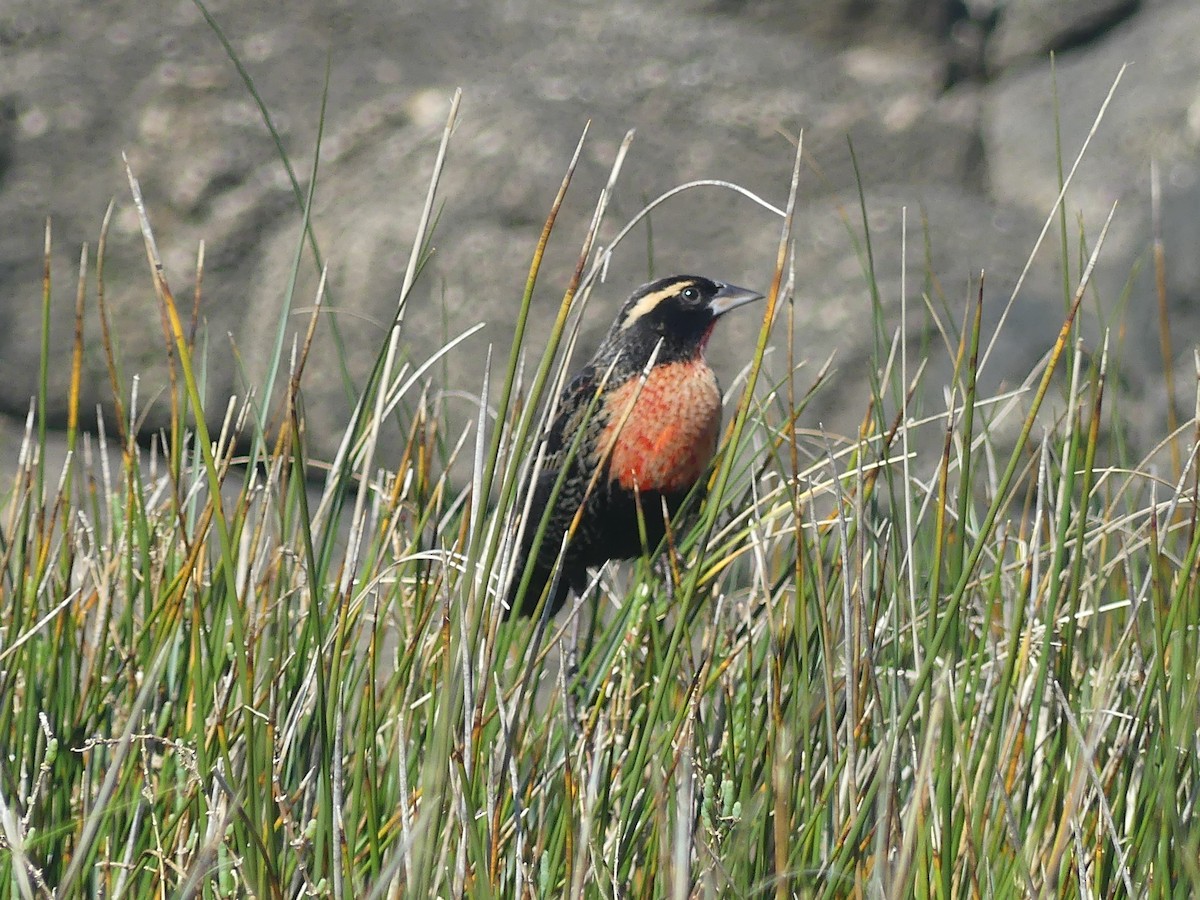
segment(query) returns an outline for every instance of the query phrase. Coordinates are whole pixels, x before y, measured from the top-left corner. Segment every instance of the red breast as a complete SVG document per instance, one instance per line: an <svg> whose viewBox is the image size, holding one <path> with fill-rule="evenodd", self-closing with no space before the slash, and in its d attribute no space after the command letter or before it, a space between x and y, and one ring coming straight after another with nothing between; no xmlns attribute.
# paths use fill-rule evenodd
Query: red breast
<svg viewBox="0 0 1200 900"><path fill-rule="evenodd" d="M644 383L636 376L613 390L604 406L608 420L598 442L601 453L611 451L608 470L610 480L629 490L675 493L689 491L704 474L715 452L720 432L722 411L720 390L713 372L701 356L691 360L659 364L652 368ZM631 402L635 405L626 417Z"/></svg>

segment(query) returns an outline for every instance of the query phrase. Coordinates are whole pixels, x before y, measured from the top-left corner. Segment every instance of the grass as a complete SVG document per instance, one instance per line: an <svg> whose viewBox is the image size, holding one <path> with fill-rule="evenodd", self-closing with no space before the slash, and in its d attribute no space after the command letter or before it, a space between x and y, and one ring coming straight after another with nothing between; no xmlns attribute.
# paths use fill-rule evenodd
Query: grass
<svg viewBox="0 0 1200 900"><path fill-rule="evenodd" d="M1076 320L1103 237L1073 253L1063 228L1065 322L1026 384L998 398L977 395L984 283L960 329L925 308L957 364L944 409L924 409L919 398L937 395L899 337L883 345L859 433L842 439L800 428L807 402L833 375L765 354L771 331L792 347L791 191L770 298L755 354L729 395L730 425L699 522L672 533L662 566L610 567L600 579L603 615L569 609L553 620L501 622L496 597L547 403L566 373L561 362L603 260L591 243L607 212L605 192L543 354L521 365L531 292L574 162L537 243L510 353L479 390L479 418L456 434L427 386L431 369L465 351L452 339L429 359L404 362L406 301L420 273L458 101L454 102L395 318L334 460L308 457L304 416L305 364L315 329L326 326L319 295L304 341L286 358L283 316L276 354L284 398L272 403L270 384L221 410L205 409L203 331L179 312L143 211L143 230L171 365L170 427L139 445L137 393L106 335L115 433L80 434L77 415L83 327L76 327L68 462L60 472L47 463L46 377L0 523L0 886L11 897L771 896L1193 896L1200 891L1200 585L1197 581L1197 419L1182 424L1143 458L1132 458L1109 389L1120 347L1082 347ZM85 246L74 300L80 324L92 290L103 322L103 235L93 279ZM847 222L863 251L865 303L874 298L877 334L888 335L869 261L880 252L861 223ZM398 434L402 453L382 460L377 445ZM42 312L60 300L47 275ZM1174 445L1180 461L1163 470L1156 462Z"/></svg>

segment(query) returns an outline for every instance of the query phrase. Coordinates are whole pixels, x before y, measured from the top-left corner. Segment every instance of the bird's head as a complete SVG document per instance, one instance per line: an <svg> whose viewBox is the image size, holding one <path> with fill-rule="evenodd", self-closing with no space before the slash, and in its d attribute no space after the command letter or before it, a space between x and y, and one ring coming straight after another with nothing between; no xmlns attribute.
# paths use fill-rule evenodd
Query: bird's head
<svg viewBox="0 0 1200 900"><path fill-rule="evenodd" d="M762 298L762 293L697 276L681 275L660 279L638 288L626 302L616 318L605 342L607 349L621 351L627 362L643 366L656 346L661 345L657 359L661 361L689 359L702 353L717 320L731 310Z"/></svg>

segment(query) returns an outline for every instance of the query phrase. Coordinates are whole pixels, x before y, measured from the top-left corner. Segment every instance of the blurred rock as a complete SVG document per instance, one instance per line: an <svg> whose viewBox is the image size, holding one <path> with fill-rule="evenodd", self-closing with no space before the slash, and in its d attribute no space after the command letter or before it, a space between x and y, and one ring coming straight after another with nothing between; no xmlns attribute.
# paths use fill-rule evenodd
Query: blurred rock
<svg viewBox="0 0 1200 900"><path fill-rule="evenodd" d="M1079 259L1091 250L1112 204L1118 208L1099 264L1092 303L1122 341L1120 355L1125 381L1138 400L1157 398L1130 411L1147 419L1147 434L1161 428L1163 417L1161 386L1164 365L1159 347L1159 321L1152 255L1151 165L1157 163L1161 192L1161 229L1166 257L1166 287L1178 362L1191 369L1200 269L1200 105L1195 88L1200 81L1200 6L1181 3L1133 18L1084 51L1060 56L1054 77L1046 63L1001 78L988 93L984 130L989 183L996 198L1048 215L1058 193L1054 87L1057 83L1057 114L1061 136L1064 173L1069 169L1123 65L1129 64L1065 198L1073 277L1078 277Z"/></svg>
<svg viewBox="0 0 1200 900"><path fill-rule="evenodd" d="M910 411L913 419L945 412L947 399L942 387L952 382L957 344L965 318L973 315L981 273L985 274L982 341L991 351L982 354L978 388L982 397L1018 388L1051 346L1061 325L1064 303L1054 253L1038 252L1015 299L1014 292L1042 223L1021 208L999 206L962 189L895 185L871 191L866 197L875 281L879 288L879 305L874 308L865 273L866 259L861 237L852 238L842 215L848 213L853 231L861 233L857 196L845 195L838 203L809 209L798 228L796 322L798 358L809 360L808 371L813 374L832 352L836 373L829 388L818 394L804 419L852 439L872 393L874 359L886 360L892 339L906 320L910 379L924 362L926 390L915 398ZM945 421L940 419L919 431L925 449L941 450ZM999 440L1009 435L1003 426L993 434ZM936 226L938 222L955 222L953 230ZM784 318L775 333L782 339ZM902 297L908 304L902 318Z"/></svg>
<svg viewBox="0 0 1200 900"><path fill-rule="evenodd" d="M527 0L292 2L284 15L258 4L216 0L208 6L253 79L305 192L312 165L327 58L331 70L312 225L330 272L330 303L309 366L306 405L313 453L330 455L350 412L348 396L369 370L391 322L452 91L465 90L440 193L432 250L405 314L403 353L416 363L479 321L487 327L430 377L461 422L471 419L488 345L505 353L534 243L575 142L590 119L590 136L539 281L529 348L540 350L596 200L626 129L638 130L599 239L603 245L649 199L693 177L727 179L783 204L795 139L803 132L805 155L797 245L801 350L813 357L839 346L839 379L822 401L826 426L850 430L861 412L862 368L874 346L869 295L842 215L856 228L859 183L873 215L894 223L900 204L909 206L910 291L922 285L918 252L927 242L951 312L965 308L967 279L988 267L990 289L1007 298L1003 272L1019 272L1056 191L1049 81L1042 64L986 82L983 48L1016 39L989 32L998 17L1011 32L1039 9L1021 2L858 0L830 4L753 0L542 4ZM0 285L0 410L22 417L37 386L43 222L54 220L52 359L67 358L80 244L94 244L110 197L117 201L105 264L106 297L127 379L139 373L147 429L166 422L164 352L159 316L121 160L124 151L140 181L173 290L189 310L198 245L205 241L203 302L211 409L265 376L282 319L291 336L304 331L318 270L305 248L290 317L284 312L301 230L300 202L250 94L195 4L176 0L149 13L134 0L10 0L0 30ZM1162 162L1173 302L1182 303L1200 279L1175 244L1187 241L1196 164L1196 10L1184 2L1096 3L1041 5L1092 9L1089 41L1058 59L1064 134L1072 154L1121 61L1134 61L1070 199L1093 235L1112 195L1140 197L1124 218L1105 272L1123 279L1146 244L1146 161L1152 151ZM644 226L627 237L586 315L581 353L591 348L630 288L653 275L692 270L765 288L775 256L779 219L731 192L704 187L679 196L653 213L653 263ZM1030 364L1062 306L1056 286L1060 248L1045 259L1008 320L994 356L996 383L1008 383ZM112 409L96 314L92 260L83 409ZM756 323L743 316L712 348L726 382L740 366ZM898 225L873 234L883 284L898 280ZM68 366L51 365L51 415L64 421ZM345 343L347 386L331 329L335 321ZM929 237L912 230L924 203ZM1046 49L1026 42L1012 59Z"/></svg>
<svg viewBox="0 0 1200 900"><path fill-rule="evenodd" d="M988 62L992 71L999 72L1020 61L1045 58L1049 53L1071 50L1103 36L1115 26L1138 11L1142 0L1009 0L1003 4L997 25L988 44Z"/></svg>

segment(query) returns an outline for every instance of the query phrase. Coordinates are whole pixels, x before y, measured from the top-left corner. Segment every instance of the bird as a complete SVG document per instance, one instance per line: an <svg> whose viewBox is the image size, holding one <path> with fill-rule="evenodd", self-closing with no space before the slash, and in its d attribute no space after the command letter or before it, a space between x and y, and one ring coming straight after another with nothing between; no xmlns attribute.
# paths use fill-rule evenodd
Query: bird
<svg viewBox="0 0 1200 900"><path fill-rule="evenodd" d="M578 512L580 521L563 553L559 583L546 601L545 615L553 617L573 590L580 597L587 588L587 570L612 560L631 559L656 548L666 534L666 525L705 477L716 451L722 423L722 396L717 377L704 355L717 321L727 313L764 297L759 292L695 275L675 275L643 284L626 300L592 358L571 380L557 401L555 414L546 432L543 461L533 484L526 483L520 497L532 495L513 566L503 616L533 614L554 574L563 542ZM540 542L534 547L540 523L561 474L563 479ZM530 570L525 591L520 590L526 569ZM582 427L574 455L570 452Z"/></svg>

